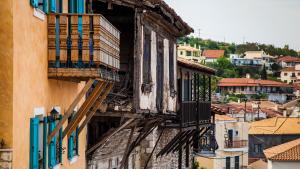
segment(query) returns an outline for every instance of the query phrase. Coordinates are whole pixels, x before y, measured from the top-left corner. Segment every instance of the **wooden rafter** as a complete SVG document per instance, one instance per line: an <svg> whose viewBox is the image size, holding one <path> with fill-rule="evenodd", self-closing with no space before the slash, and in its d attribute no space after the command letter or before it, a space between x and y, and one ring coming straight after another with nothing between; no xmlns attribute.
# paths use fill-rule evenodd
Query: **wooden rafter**
<svg viewBox="0 0 300 169"><path fill-rule="evenodd" d="M73 102L69 107L66 112L65 112L63 117L56 126L54 130L49 134L48 138L48 142L49 144L52 139L57 133L63 125L71 115L73 112L76 106L82 98L87 92L91 87L94 82L94 80L90 79L85 86L77 96Z"/></svg>
<svg viewBox="0 0 300 169"><path fill-rule="evenodd" d="M101 106L103 102L111 90L113 86L113 83L108 83L107 86L106 90L104 92L98 99L95 103L92 109L87 115L85 119L81 125L80 125L79 129L79 133L83 130L87 123L88 123L95 113Z"/></svg>
<svg viewBox="0 0 300 169"><path fill-rule="evenodd" d="M82 119L94 104L101 93L105 88L102 87L108 83L109 82L105 82L99 81L95 88L93 90L90 95L80 108L73 118L72 119L72 120L64 130L63 133L63 139L66 135L70 135L76 128L79 124Z"/></svg>

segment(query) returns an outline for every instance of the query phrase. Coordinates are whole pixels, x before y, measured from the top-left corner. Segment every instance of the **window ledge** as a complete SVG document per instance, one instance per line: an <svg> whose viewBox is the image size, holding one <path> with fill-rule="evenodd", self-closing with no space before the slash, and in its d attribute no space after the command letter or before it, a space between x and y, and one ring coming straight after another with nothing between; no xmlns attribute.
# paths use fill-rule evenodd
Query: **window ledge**
<svg viewBox="0 0 300 169"><path fill-rule="evenodd" d="M60 169L60 165L62 165L60 163L56 165L52 168L55 169Z"/></svg>
<svg viewBox="0 0 300 169"><path fill-rule="evenodd" d="M34 8L33 15L39 19L43 21L45 20L45 16L46 16L44 12L38 8Z"/></svg>
<svg viewBox="0 0 300 169"><path fill-rule="evenodd" d="M72 164L76 163L78 159L78 155L74 156L70 161L69 159L70 164Z"/></svg>

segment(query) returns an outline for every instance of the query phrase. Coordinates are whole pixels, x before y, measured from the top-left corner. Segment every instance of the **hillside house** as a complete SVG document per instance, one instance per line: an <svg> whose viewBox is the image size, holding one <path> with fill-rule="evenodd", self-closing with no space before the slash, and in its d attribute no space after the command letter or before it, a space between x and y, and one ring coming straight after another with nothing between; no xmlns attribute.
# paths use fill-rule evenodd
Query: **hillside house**
<svg viewBox="0 0 300 169"><path fill-rule="evenodd" d="M300 138L300 118L279 117L275 117L273 118L266 119L258 121L257 121L250 123L249 134L249 163L251 163L257 160L262 159L266 159L265 155L264 155L263 151L271 147L294 140Z"/></svg>
<svg viewBox="0 0 300 169"><path fill-rule="evenodd" d="M0 51L4 57L1 76L4 82L1 106L0 119L0 137L3 141L2 151L11 158L6 161L0 160L0 164L8 164L9 168L39 169L54 168L79 168L110 167L125 168L134 164L131 168L188 168L192 162L190 155L195 151L208 150L215 151L213 112L209 109L211 100L210 77L214 74L214 70L188 61L177 61L176 48L176 38L187 35L193 31L164 1L148 0L144 1L120 0L115 1L53 0L22 0L17 2L5 1L1 7L3 32L0 36L1 41L5 42ZM106 144L115 145L112 139L116 137L118 141L125 139L124 150L121 155L108 151L105 156L97 154ZM201 145L198 141L200 137L206 137L211 141ZM102 163L92 157L107 159ZM125 131L130 131L127 136L120 135Z"/></svg>
<svg viewBox="0 0 300 169"><path fill-rule="evenodd" d="M284 57L280 57L277 59L277 63L283 68L288 67L293 67L297 65L298 64L300 64L300 58L296 57L288 56L282 56Z"/></svg>
<svg viewBox="0 0 300 169"><path fill-rule="evenodd" d="M200 63L204 62L205 58L201 56L201 50L200 45L198 49L195 43L194 47L189 44L183 43L185 44L179 44L178 48L177 49L177 53L178 57L181 57L185 59L192 60L196 62Z"/></svg>
<svg viewBox="0 0 300 169"><path fill-rule="evenodd" d="M223 95L235 93L233 94L242 94L247 95L245 96L249 98L253 95L262 93L267 94L267 100L282 103L286 102L291 97L293 96L293 90L292 86L289 85L284 83L270 80L259 80L248 78L224 78L219 81L218 86L219 92Z"/></svg>
<svg viewBox="0 0 300 169"><path fill-rule="evenodd" d="M286 67L281 70L280 75L280 80L285 83L290 84L298 82L300 78L300 65L297 65L293 67Z"/></svg>

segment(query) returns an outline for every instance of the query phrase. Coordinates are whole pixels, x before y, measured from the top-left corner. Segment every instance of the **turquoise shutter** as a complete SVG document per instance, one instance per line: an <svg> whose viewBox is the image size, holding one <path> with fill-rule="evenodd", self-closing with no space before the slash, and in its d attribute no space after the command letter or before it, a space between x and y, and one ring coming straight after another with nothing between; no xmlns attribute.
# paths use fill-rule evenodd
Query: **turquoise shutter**
<svg viewBox="0 0 300 169"><path fill-rule="evenodd" d="M83 14L84 12L84 0L77 0L77 11L79 14Z"/></svg>
<svg viewBox="0 0 300 169"><path fill-rule="evenodd" d="M56 13L56 0L50 0L50 12Z"/></svg>
<svg viewBox="0 0 300 169"><path fill-rule="evenodd" d="M48 0L44 0L43 3L43 10L47 15L49 12Z"/></svg>
<svg viewBox="0 0 300 169"><path fill-rule="evenodd" d="M48 118L46 117L44 117L43 130L43 169L47 169L47 157L46 159L47 155L47 138L48 134L47 131L48 125L47 127L48 123L47 125Z"/></svg>
<svg viewBox="0 0 300 169"><path fill-rule="evenodd" d="M38 148L39 142L39 118L31 118L30 121L30 169L39 169L39 160L39 146Z"/></svg>
<svg viewBox="0 0 300 169"><path fill-rule="evenodd" d="M68 159L70 160L73 158L73 154L74 150L73 152L74 148L74 137L73 132L68 139Z"/></svg>
<svg viewBox="0 0 300 169"><path fill-rule="evenodd" d="M56 136L54 136L51 141L49 145L48 152L48 164L49 168L53 168L56 164ZM55 126L55 121L52 119L50 119L49 126L49 133L50 133L54 130Z"/></svg>
<svg viewBox="0 0 300 169"><path fill-rule="evenodd" d="M60 128L59 133L59 163L62 163L62 136L63 132L62 128ZM60 121L62 119L62 115L60 115Z"/></svg>
<svg viewBox="0 0 300 169"><path fill-rule="evenodd" d="M30 3L32 7L37 8L38 6L38 0L30 0Z"/></svg>

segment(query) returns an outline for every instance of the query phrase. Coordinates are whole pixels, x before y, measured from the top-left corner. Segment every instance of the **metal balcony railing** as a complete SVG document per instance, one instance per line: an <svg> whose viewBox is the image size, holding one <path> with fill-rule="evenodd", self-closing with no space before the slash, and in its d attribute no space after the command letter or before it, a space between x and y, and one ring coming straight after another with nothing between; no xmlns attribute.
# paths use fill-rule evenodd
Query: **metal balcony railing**
<svg viewBox="0 0 300 169"><path fill-rule="evenodd" d="M179 112L181 117L181 120L182 124L184 127L193 126L197 124L197 119L199 120L199 124L207 124L211 123L211 102L207 101L198 101L200 102L194 101L183 101L181 104L181 111Z"/></svg>

